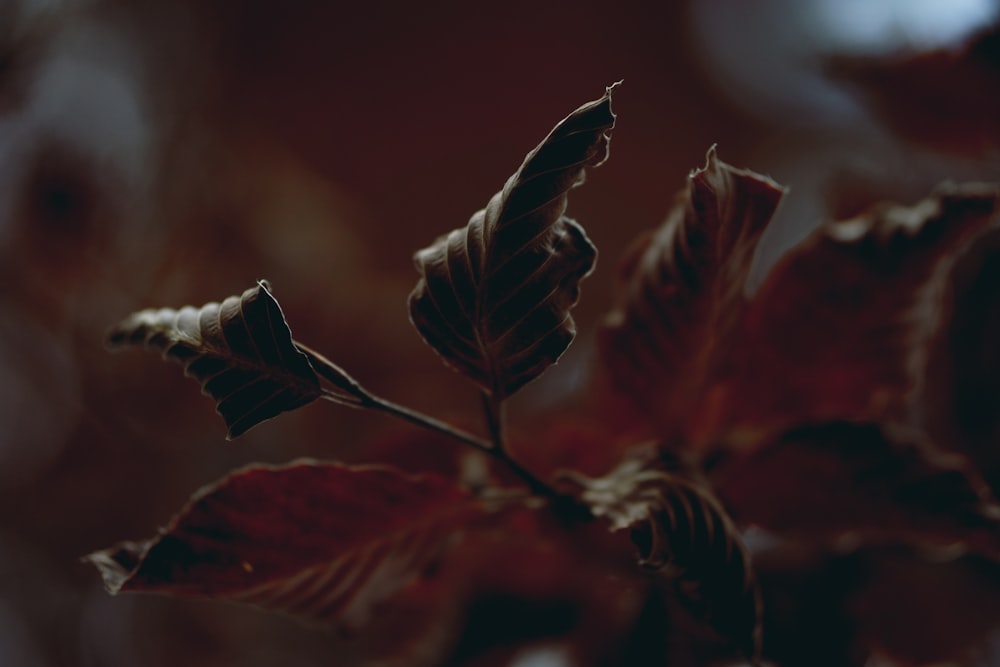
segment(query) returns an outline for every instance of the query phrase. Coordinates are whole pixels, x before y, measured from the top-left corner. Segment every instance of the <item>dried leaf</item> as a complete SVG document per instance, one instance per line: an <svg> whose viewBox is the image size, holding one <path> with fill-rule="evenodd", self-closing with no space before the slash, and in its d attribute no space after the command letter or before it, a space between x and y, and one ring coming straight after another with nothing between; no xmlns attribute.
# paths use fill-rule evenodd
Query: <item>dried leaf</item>
<svg viewBox="0 0 1000 667"><path fill-rule="evenodd" d="M236 437L263 421L311 402L323 394L319 380L308 358L295 346L279 305L263 281L240 296L232 296L219 303L209 303L199 309L189 306L176 310L168 308L139 311L126 318L110 332L108 340L112 348L140 346L161 351L163 358L182 363L186 375L199 381L205 394L215 399L217 410L229 428L229 438Z"/></svg>
<svg viewBox="0 0 1000 667"><path fill-rule="evenodd" d="M939 323L948 269L973 238L997 222L1000 192L990 186L948 186L913 207L882 205L857 218L822 226L778 262L753 298L745 296L747 269L753 250L781 192L772 183L743 171L735 179L729 166L714 166L711 154L708 168L695 174L685 197L666 224L628 265L624 303L609 319L602 346L617 383L656 416L667 441L700 450L721 444L753 445L801 424L836 420L873 421L907 416L926 369L928 344ZM715 189L700 184L710 173L730 175Z"/></svg>
<svg viewBox="0 0 1000 667"><path fill-rule="evenodd" d="M720 503L704 484L663 469L642 455L627 459L604 477L593 479L574 473L564 473L564 478L580 487L579 498L594 515L607 521L612 531L629 530L640 553L640 564L652 570L665 570L674 580L684 602L751 660L759 660L761 645L761 609L760 592L748 553L737 529Z"/></svg>
<svg viewBox="0 0 1000 667"><path fill-rule="evenodd" d="M665 434L682 433L693 405L700 398L690 392L707 371L714 352L731 334L740 306L755 247L785 191L770 179L746 170L738 170L718 159L714 147L708 152L706 165L689 176L686 190L680 194L671 215L659 229L640 238L623 265L620 304L608 317L600 334L599 343L615 384L656 417Z"/></svg>
<svg viewBox="0 0 1000 667"><path fill-rule="evenodd" d="M1000 560L1000 507L995 503L987 487L960 457L939 452L918 436L893 427L868 424L834 423L800 428L748 455L735 454L714 471L715 487L742 524L753 523L780 535L811 539L841 547L886 544L932 549L949 556L970 552Z"/></svg>
<svg viewBox="0 0 1000 667"><path fill-rule="evenodd" d="M409 476L387 466L351 466L302 460L282 467L254 466L232 474L216 485L202 489L156 538L142 544L124 543L86 558L100 569L109 592L145 591L247 603L348 630L360 629L378 605L415 579L458 538L466 524L486 511L482 502L438 476Z"/></svg>
<svg viewBox="0 0 1000 667"><path fill-rule="evenodd" d="M451 231L414 256L420 279L409 300L410 318L422 337L449 366L473 380L497 400L512 394L556 362L575 336L575 325L569 312L579 298L579 282L593 270L597 252L580 225L565 215L569 190L583 183L586 167L596 167L606 161L615 117L611 110L611 87L601 99L583 105L558 124L542 142L527 155L521 166L484 208L472 216L467 226Z"/></svg>

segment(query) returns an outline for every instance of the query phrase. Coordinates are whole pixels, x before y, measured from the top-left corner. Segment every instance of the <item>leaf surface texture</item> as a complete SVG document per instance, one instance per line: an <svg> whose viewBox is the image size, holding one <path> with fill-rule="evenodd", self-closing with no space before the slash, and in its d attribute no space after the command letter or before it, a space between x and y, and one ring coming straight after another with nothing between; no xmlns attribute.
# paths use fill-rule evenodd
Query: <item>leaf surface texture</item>
<svg viewBox="0 0 1000 667"><path fill-rule="evenodd" d="M565 474L566 479L579 486L579 498L595 516L606 521L612 531L628 530L639 551L640 563L648 569L665 571L674 582L681 600L752 661L759 658L761 647L761 597L750 557L738 530L721 504L703 482L666 469L657 461L649 459L646 452L642 451L627 458L606 476L591 479L576 473Z"/></svg>
<svg viewBox="0 0 1000 667"><path fill-rule="evenodd" d="M990 186L946 186L914 206L881 205L856 218L822 225L776 263L754 295L748 294L749 266L764 228L773 215L782 192L770 179L723 164L710 152L706 167L693 173L665 225L645 238L624 262L621 295L599 338L613 381L652 417L668 444L703 451L725 444L748 448L801 425L841 420L861 421L904 420L910 413L926 372L929 343L940 326L948 272L975 237L996 224L1000 193Z"/></svg>
<svg viewBox="0 0 1000 667"><path fill-rule="evenodd" d="M410 476L387 466L352 466L303 460L279 467L255 466L235 472L217 484L201 490L155 539L142 543L126 543L87 556L100 570L110 592L145 591L243 602L347 630L359 630L380 603L417 578L456 540L470 521L484 513L483 505L470 495L437 475Z"/></svg>
<svg viewBox="0 0 1000 667"><path fill-rule="evenodd" d="M441 237L414 256L420 278L409 299L410 319L422 337L452 368L473 380L486 392L499 399L511 395L556 362L575 337L575 324L569 312L579 299L579 283L594 267L597 252L580 225L565 215L569 191L583 183L586 167L596 167L607 159L613 120L610 87L603 97L580 107L557 125L541 143L526 156L522 164L483 209L474 214L467 225Z"/></svg>
<svg viewBox="0 0 1000 667"><path fill-rule="evenodd" d="M322 395L320 382L308 358L295 345L281 309L263 281L238 296L232 296L219 303L213 302L200 307L149 309L134 313L117 325L109 335L109 345L114 348L138 346L160 351L164 359L172 360L182 364L186 375L198 380L205 394L215 399L217 410L228 426L230 438L236 437L263 421L311 402Z"/></svg>

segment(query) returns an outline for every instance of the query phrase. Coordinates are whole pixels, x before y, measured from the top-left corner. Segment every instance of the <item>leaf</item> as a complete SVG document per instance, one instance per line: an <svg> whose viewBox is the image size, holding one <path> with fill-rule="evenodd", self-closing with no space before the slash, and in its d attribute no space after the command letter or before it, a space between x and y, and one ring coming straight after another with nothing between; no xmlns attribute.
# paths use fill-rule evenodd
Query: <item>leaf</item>
<svg viewBox="0 0 1000 667"><path fill-rule="evenodd" d="M742 524L753 523L779 535L815 540L831 546L903 545L934 550L949 556L970 552L1000 560L1000 510L986 486L960 457L939 452L918 435L888 425L833 423L799 428L754 452L725 459L714 473L715 488Z"/></svg>
<svg viewBox="0 0 1000 667"><path fill-rule="evenodd" d="M1000 229L992 229L974 242L969 252L963 254L950 276L946 297L950 307L939 335L929 354L928 371L922 398L922 425L941 447L967 455L996 494L1000 494L1000 396L1000 306Z"/></svg>
<svg viewBox="0 0 1000 667"><path fill-rule="evenodd" d="M360 629L380 603L417 578L459 538L465 525L485 512L483 503L437 475L409 476L388 466L356 466L300 460L282 467L254 466L233 473L214 486L203 488L155 539L139 544L127 542L85 557L99 569L110 592L143 591L243 602L350 630Z"/></svg>
<svg viewBox="0 0 1000 667"><path fill-rule="evenodd" d="M163 358L182 363L186 375L199 381L205 394L215 399L217 410L229 428L228 438L234 438L263 421L311 402L323 394L319 380L307 356L295 346L279 305L262 281L238 297L232 296L219 303L209 303L199 309L189 306L176 310L168 308L143 310L130 315L110 332L108 341L111 348L140 346L161 351Z"/></svg>
<svg viewBox="0 0 1000 667"><path fill-rule="evenodd" d="M941 324L947 279L951 268L975 237L999 222L1000 192L995 186L943 186L935 195L911 207L882 204L860 217L823 226L778 262L742 315L737 332L724 350L700 419L702 425L713 423L726 429L776 434L802 424L844 420L859 422L909 420L926 374L930 343Z"/></svg>
<svg viewBox="0 0 1000 667"><path fill-rule="evenodd" d="M511 395L556 362L575 336L575 324L569 312L579 298L579 282L593 270L597 252L580 225L564 215L568 202L568 191L584 182L585 168L598 166L606 160L615 117L610 108L612 86L601 99L585 104L561 121L524 161L485 208L474 214L466 227L454 230L414 255L420 278L409 298L410 319L420 334L450 367L473 380L496 400Z"/></svg>
<svg viewBox="0 0 1000 667"><path fill-rule="evenodd" d="M662 468L643 455L629 457L604 477L592 479L576 473L564 473L564 479L580 487L579 498L596 517L604 519L612 531L629 530L639 550L640 564L652 570L665 570L675 581L681 598L715 629L753 661L759 660L761 645L761 606L760 593L749 555L735 526L724 508L704 484Z"/></svg>
<svg viewBox="0 0 1000 667"><path fill-rule="evenodd" d="M855 644L865 646L881 665L962 665L968 666L994 664L996 633L1000 623L1000 565L973 558L944 562L916 558L909 554L886 550L863 553L860 557L862 586L854 593L851 606Z"/></svg>
<svg viewBox="0 0 1000 667"><path fill-rule="evenodd" d="M952 44L940 49L920 52L831 57L825 65L829 75L853 88L885 127L902 139L938 151L981 160L987 165L1000 147L1000 33L1000 24L994 24L974 35L964 44Z"/></svg>
<svg viewBox="0 0 1000 667"><path fill-rule="evenodd" d="M719 160L714 147L709 150L705 167L692 172L669 217L659 229L640 238L623 263L619 305L607 318L599 335L599 346L616 385L657 418L665 433L682 432L697 396L690 391L706 371L716 348L729 336L736 319L756 244L779 204L785 190L771 180L747 170L739 170Z"/></svg>
<svg viewBox="0 0 1000 667"><path fill-rule="evenodd" d="M608 319L601 346L616 383L655 417L668 443L701 451L720 445L751 446L801 424L838 420L869 421L903 417L910 412L926 367L928 343L939 325L945 281L950 267L974 237L997 222L1000 194L991 186L948 186L913 207L882 205L857 218L823 225L779 260L753 298L746 295L747 269L756 244L781 192L769 180L716 163L711 153L708 168L693 175L689 189L668 221L626 265L622 304ZM714 188L704 182L714 174Z"/></svg>

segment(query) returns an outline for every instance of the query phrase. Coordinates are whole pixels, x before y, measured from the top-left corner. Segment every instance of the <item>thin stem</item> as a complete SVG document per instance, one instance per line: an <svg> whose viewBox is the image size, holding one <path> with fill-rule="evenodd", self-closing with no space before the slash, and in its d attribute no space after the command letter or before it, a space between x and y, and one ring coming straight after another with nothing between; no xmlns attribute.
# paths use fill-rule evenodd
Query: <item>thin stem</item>
<svg viewBox="0 0 1000 667"><path fill-rule="evenodd" d="M375 395L363 387L343 369L318 352L296 341L297 348L306 355L314 369L320 376L337 389L331 390L324 388L324 396L334 402L351 407L377 410L424 428L447 435L491 456L502 462L525 483L534 494L558 501L562 497L551 487L545 483L511 457L506 448L504 428L504 403L487 392L482 393L483 405L490 439L486 440L442 421Z"/></svg>
<svg viewBox="0 0 1000 667"><path fill-rule="evenodd" d="M496 452L501 452L506 453L506 447L504 429L505 414L503 402L496 399L494 395L487 392L483 391L481 395L486 423L492 444L493 448Z"/></svg>
<svg viewBox="0 0 1000 667"><path fill-rule="evenodd" d="M406 407L397 404L377 396L369 394L367 400L363 402L361 406L381 411L427 429L439 432L452 437L483 452L494 454L493 448L489 442L485 440L442 421Z"/></svg>
<svg viewBox="0 0 1000 667"><path fill-rule="evenodd" d="M377 396L365 388L343 369L320 353L298 342L294 342L297 348L306 355L315 371L324 379L334 386L336 390L324 389L324 396L334 402L351 407L378 410L427 429L439 432L452 437L481 451L490 452L492 448L490 443L476 436L437 419Z"/></svg>
<svg viewBox="0 0 1000 667"><path fill-rule="evenodd" d="M528 485L532 492L540 496L552 499L560 498L559 494L551 487L525 468L511 456L507 449L505 438L505 405L492 394L483 391L481 395L483 401L484 413L493 447L488 451L495 458L502 462Z"/></svg>

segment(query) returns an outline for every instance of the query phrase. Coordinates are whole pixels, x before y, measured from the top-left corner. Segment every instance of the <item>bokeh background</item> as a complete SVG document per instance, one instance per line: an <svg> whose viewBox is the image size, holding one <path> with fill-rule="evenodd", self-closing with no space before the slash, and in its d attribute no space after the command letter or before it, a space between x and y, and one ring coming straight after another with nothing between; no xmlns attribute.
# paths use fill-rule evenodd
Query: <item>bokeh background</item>
<svg viewBox="0 0 1000 667"><path fill-rule="evenodd" d="M569 213L582 222L601 251L600 267L584 286L578 342L558 368L515 399L511 417L527 425L572 403L594 372L592 330L613 299L615 261L636 234L661 222L677 189L714 143L722 160L771 175L791 189L757 259L762 272L778 253L825 219L850 214L878 198L915 202L941 180L1000 180L1000 4L994 0L743 0L405 3L380 0L351 4L308 1L0 0L0 664L15 667L354 665L356 648L285 618L227 605L134 596L110 598L80 556L118 541L148 537L199 487L246 463L309 456L362 461L406 429L377 417L319 404L264 424L236 442L224 442L225 427L195 385L153 355L104 351L106 328L135 308L200 304L241 292L261 277L270 280L296 336L342 364L375 391L433 414L475 424L478 398L421 343L406 319L405 300L415 281L410 255L481 207L554 123L619 79L612 156L571 199ZM558 658L525 655L517 665L562 665Z"/></svg>

